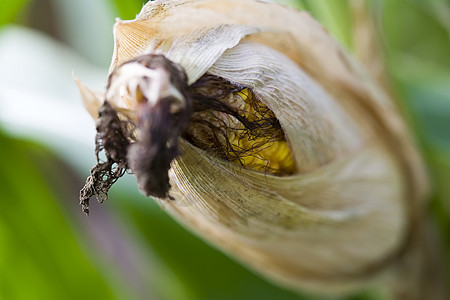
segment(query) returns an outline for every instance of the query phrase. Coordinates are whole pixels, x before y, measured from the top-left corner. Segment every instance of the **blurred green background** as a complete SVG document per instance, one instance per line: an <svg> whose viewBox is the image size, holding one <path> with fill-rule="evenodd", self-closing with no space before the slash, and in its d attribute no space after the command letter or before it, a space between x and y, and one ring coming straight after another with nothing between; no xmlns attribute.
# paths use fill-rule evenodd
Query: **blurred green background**
<svg viewBox="0 0 450 300"><path fill-rule="evenodd" d="M133 19L146 1L130 0L0 0L0 299L168 299L172 300L269 299L319 299L305 295L299 295L277 287L256 276L187 231L168 216L154 201L139 194L134 179L129 175L112 188L109 201L100 207L93 202L89 219L82 214L78 205L78 192L94 161L94 124L83 108L72 77L80 77L89 86L101 90L104 86L113 46L112 27L116 16L125 19ZM390 91L396 95L426 157L433 183L433 194L430 210L439 227L446 250L446 265L449 270L450 220L450 19L450 3L446 0L375 0L371 1L327 0L284 0L279 2L309 11L326 26L333 35L370 67L384 61L386 73L374 71L382 83L390 82ZM373 45L362 43L360 29L369 29L363 35L372 34ZM350 299L380 299L377 295L367 291ZM370 56L364 46L377 54Z"/></svg>

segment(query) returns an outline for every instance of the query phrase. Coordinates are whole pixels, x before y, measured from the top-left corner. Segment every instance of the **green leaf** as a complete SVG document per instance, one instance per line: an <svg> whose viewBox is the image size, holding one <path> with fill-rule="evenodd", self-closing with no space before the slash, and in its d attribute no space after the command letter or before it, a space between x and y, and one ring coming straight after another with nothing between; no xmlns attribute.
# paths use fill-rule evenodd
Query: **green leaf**
<svg viewBox="0 0 450 300"><path fill-rule="evenodd" d="M61 199L56 198L54 189L49 188L42 175L35 165L34 158L44 161L52 158L48 153L41 148L34 145L13 140L5 136L0 132L0 201L0 299L113 299L118 298L121 293L118 287L112 285L106 278L87 257L80 246L66 216L60 206Z"/></svg>
<svg viewBox="0 0 450 300"><path fill-rule="evenodd" d="M29 0L1 0L0 3L0 26L9 22L13 21L16 16L21 10L28 1Z"/></svg>
<svg viewBox="0 0 450 300"><path fill-rule="evenodd" d="M352 49L352 16L348 0L303 0L305 3L306 9L310 11L312 15L328 29L335 38L348 48Z"/></svg>
<svg viewBox="0 0 450 300"><path fill-rule="evenodd" d="M120 18L127 20L134 19L138 13L139 13L142 8L142 6L149 0L111 0L115 6L115 7L118 11L120 15Z"/></svg>
<svg viewBox="0 0 450 300"><path fill-rule="evenodd" d="M426 64L433 64L447 69L450 68L450 33L433 11L427 4L417 5L418 1L410 0L386 0L384 3L383 14L384 34L385 42L391 55L408 57L412 57Z"/></svg>
<svg viewBox="0 0 450 300"><path fill-rule="evenodd" d="M450 75L446 78L435 78L428 82L423 80L419 82L416 81L408 83L405 87L410 106L417 119L416 122L420 127L420 131L423 141L432 148L438 148L447 153L450 158L450 87L448 84L450 81Z"/></svg>

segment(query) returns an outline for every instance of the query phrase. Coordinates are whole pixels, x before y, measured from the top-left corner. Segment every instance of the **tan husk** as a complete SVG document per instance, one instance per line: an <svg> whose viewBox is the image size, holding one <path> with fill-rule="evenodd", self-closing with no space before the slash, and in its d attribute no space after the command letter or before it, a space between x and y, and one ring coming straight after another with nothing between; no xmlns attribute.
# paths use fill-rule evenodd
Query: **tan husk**
<svg viewBox="0 0 450 300"><path fill-rule="evenodd" d="M184 68L190 85L207 72L248 87L274 112L283 129L296 165L297 173L291 176L279 177L259 172L224 161L180 139L182 154L173 162L170 174L172 188L169 193L176 201L160 201L177 219L218 247L269 278L296 289L307 289L321 293L342 294L390 280L395 275L394 266L407 251L409 241L427 195L427 182L423 165L404 124L388 96L372 81L363 68L348 55L309 14L274 4L251 0L209 0L195 1L149 1L134 21L117 21L114 31L115 47L110 72L122 63L145 53L161 53ZM94 115L104 99L79 85L89 111ZM120 100L111 104L119 111L132 111L136 108Z"/></svg>

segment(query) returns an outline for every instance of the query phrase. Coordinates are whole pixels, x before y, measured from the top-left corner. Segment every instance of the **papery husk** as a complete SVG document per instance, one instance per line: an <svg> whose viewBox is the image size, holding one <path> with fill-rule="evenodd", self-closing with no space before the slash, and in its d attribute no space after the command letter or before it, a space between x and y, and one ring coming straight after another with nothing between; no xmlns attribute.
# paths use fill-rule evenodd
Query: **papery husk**
<svg viewBox="0 0 450 300"><path fill-rule="evenodd" d="M133 57L147 53L163 54L184 68L190 85L207 72L251 88L257 97L274 112L284 131L296 164L297 174L283 177L263 173L225 161L180 139L182 154L173 163L169 174L172 187L169 193L176 201L161 200L162 205L182 223L221 249L270 279L295 289L330 294L344 294L387 282L396 278L396 269L411 250L411 241L420 222L428 191L426 174L421 160L404 123L390 99L357 62L350 57L308 13L296 11L280 5L250 0L215 0L193 1L149 1L134 21L117 21L115 27L115 47L110 72ZM98 110L100 97L79 85L90 112ZM111 104L120 111L131 111L136 108L120 100Z"/></svg>

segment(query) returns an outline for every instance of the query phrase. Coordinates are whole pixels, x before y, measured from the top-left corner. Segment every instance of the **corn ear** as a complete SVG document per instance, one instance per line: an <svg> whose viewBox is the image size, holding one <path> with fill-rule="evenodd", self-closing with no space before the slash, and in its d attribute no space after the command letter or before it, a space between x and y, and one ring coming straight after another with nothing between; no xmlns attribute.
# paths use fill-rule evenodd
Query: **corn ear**
<svg viewBox="0 0 450 300"><path fill-rule="evenodd" d="M162 205L182 223L227 253L274 281L292 288L328 294L340 295L379 284L387 285L396 275L397 264L407 255L421 218L428 193L428 183L424 167L405 124L391 100L362 67L331 38L325 29L308 14L275 4L252 0L181 0L177 1L152 1L147 3L134 21L118 20L114 28L115 44L110 73L124 63L142 54L161 54L182 67L187 75L188 84L193 84L206 73L214 75L248 88L274 113L284 132L295 166L295 172L288 176L276 176L226 161L184 140L180 140L181 155L173 161L169 174L173 201L161 200ZM88 109L94 116L106 96L90 91L80 83L80 90ZM133 120L137 108L134 103L118 97L110 104ZM274 151L273 155L286 155L283 151Z"/></svg>

